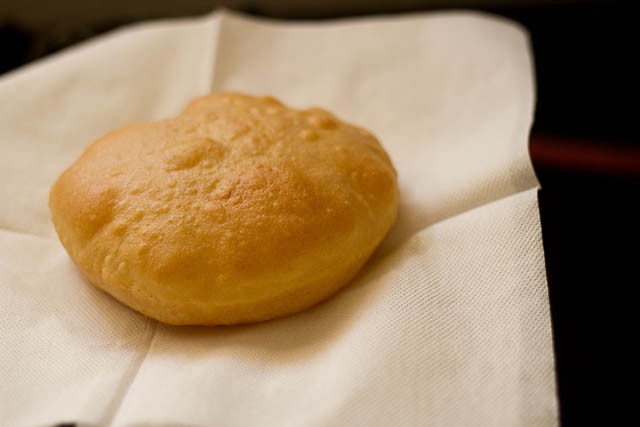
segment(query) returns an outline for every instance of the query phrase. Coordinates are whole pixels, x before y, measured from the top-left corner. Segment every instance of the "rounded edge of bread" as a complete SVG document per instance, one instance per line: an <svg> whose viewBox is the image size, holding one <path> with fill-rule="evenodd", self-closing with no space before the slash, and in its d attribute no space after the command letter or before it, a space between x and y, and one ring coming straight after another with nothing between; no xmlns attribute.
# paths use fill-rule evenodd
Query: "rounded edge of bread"
<svg viewBox="0 0 640 427"><path fill-rule="evenodd" d="M369 132L345 123L323 109L292 110L271 97L262 98L222 92L194 99L177 118L124 127L97 140L60 176L51 189L49 204L54 225L61 241L78 268L90 282L136 310L165 323L179 325L215 325L254 322L285 316L305 309L331 296L353 279L392 226L396 216L399 196L395 171L387 154Z"/></svg>

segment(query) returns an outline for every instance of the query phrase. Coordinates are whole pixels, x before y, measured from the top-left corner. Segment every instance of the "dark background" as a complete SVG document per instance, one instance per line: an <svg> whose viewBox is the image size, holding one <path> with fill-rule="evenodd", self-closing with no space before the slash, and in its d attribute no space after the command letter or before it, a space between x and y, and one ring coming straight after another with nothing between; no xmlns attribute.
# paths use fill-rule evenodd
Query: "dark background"
<svg viewBox="0 0 640 427"><path fill-rule="evenodd" d="M202 14L220 6L254 15L285 19L315 19L449 9L477 9L505 16L522 23L529 31L536 64L537 102L530 152L541 186L539 198L552 316L561 420L563 425L625 424L636 418L630 388L637 358L634 342L637 336L635 290L640 284L637 266L640 262L638 231L640 185L640 144L636 135L638 84L638 25L632 2L613 1L457 0L400 0L396 1L354 0L299 1L255 0L218 1L196 0L171 1L93 0L25 1L3 0L0 4L0 74L90 37L125 24L141 20Z"/></svg>

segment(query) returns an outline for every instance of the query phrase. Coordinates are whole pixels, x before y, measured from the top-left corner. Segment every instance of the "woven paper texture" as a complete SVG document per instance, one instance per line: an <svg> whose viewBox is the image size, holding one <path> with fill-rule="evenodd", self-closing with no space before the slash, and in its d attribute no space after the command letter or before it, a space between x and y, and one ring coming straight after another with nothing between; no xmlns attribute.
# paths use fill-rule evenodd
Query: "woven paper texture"
<svg viewBox="0 0 640 427"><path fill-rule="evenodd" d="M0 78L0 352L0 426L42 426L65 422L105 426L392 426L551 426L557 423L551 332L535 180L526 149L533 114L534 90L531 59L525 33L509 21L473 13L447 13L312 23L285 23L262 21L220 12L202 18L136 25L107 35ZM397 224L356 280L336 297L298 316L251 326L216 328L166 327L139 315L91 286L78 273L55 236L46 207L49 188L55 179L96 137L128 123L174 116L191 97L219 89L274 95L293 107L320 106L373 131L385 145L399 173L401 205Z"/></svg>

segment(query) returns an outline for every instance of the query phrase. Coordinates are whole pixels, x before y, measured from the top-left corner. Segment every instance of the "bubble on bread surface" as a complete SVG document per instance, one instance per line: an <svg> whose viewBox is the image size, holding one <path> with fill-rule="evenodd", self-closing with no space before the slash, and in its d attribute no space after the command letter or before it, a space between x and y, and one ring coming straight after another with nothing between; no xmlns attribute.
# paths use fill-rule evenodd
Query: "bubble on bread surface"
<svg viewBox="0 0 640 427"><path fill-rule="evenodd" d="M394 222L398 199L396 176L388 157L373 135L339 120L332 114L319 108L294 110L272 98L226 93L203 96L190 102L178 117L153 123L128 126L100 138L53 186L50 203L55 227L70 255L91 282L133 308L165 323L217 325L260 321L295 313L321 301L345 286L354 276Z"/></svg>
<svg viewBox="0 0 640 427"><path fill-rule="evenodd" d="M307 121L309 125L317 129L333 129L337 127L337 123L335 119L329 115L326 111L316 108L314 109L308 110L309 114L307 118Z"/></svg>
<svg viewBox="0 0 640 427"><path fill-rule="evenodd" d="M318 138L318 134L314 130L308 129L303 129L300 133L300 138L301 138L307 141L316 141Z"/></svg>

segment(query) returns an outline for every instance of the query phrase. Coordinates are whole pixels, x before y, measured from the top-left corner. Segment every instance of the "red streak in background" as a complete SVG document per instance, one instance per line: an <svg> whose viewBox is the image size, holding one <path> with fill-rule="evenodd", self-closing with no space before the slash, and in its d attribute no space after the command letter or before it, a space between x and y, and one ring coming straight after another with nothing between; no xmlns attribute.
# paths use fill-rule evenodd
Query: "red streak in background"
<svg viewBox="0 0 640 427"><path fill-rule="evenodd" d="M603 142L576 140L538 135L532 135L530 141L530 154L534 165L544 168L551 168L572 171L580 171L625 176L640 176L640 147L628 146Z"/></svg>

